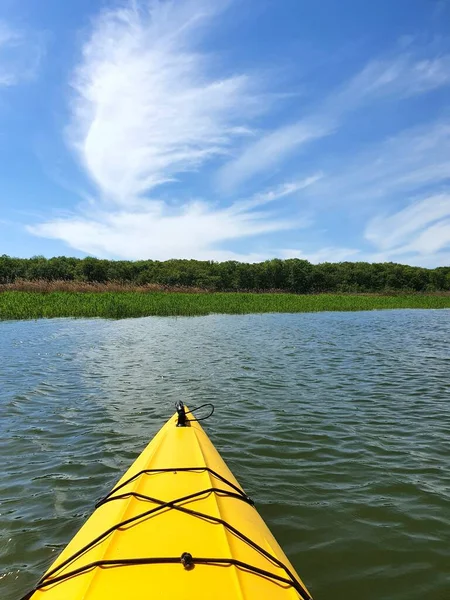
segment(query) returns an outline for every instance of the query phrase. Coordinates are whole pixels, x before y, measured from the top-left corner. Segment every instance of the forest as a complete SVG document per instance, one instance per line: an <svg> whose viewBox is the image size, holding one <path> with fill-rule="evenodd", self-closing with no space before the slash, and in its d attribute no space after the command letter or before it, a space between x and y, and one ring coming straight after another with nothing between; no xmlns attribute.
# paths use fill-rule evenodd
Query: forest
<svg viewBox="0 0 450 600"><path fill-rule="evenodd" d="M325 293L439 292L450 291L450 266L430 269L394 263L345 262L312 264L304 259L273 259L258 263L243 263L235 261L220 262L177 259L163 261L145 260L135 261L107 260L90 257L81 259L61 256L48 259L44 257L18 258L2 255L0 259L0 284L13 284L23 281L42 281L49 282L60 281L75 282L129 284L140 286L155 284L169 288L194 288L210 291L245 291L249 292L278 291L300 294Z"/></svg>

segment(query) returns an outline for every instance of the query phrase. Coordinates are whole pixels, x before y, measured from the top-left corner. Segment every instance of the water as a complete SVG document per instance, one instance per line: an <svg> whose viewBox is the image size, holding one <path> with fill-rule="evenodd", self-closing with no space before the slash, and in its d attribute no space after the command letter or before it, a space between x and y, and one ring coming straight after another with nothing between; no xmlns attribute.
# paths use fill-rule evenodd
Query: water
<svg viewBox="0 0 450 600"><path fill-rule="evenodd" d="M0 323L0 467L0 595L3 600L15 600L34 583L88 516L96 500L109 489L171 413L176 400L181 399L192 406L211 401L217 406L215 416L204 424L212 440L239 479L317 600L424 600L450 599L450 315L449 311L414 311L284 315L214 316L195 318L151 318L120 321L60 320Z"/></svg>

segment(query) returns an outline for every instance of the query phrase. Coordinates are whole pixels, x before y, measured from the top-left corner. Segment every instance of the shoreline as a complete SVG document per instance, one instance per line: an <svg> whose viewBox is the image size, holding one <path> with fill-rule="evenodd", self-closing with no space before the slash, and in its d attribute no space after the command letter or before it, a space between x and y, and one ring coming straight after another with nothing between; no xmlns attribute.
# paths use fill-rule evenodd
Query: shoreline
<svg viewBox="0 0 450 600"><path fill-rule="evenodd" d="M98 291L66 291L0 291L0 321L22 320L69 317L78 318L107 318L112 319L135 318L149 316L203 316L212 314L304 313L308 312L341 311L347 312L390 309L450 309L450 294L438 293L353 294L349 293L335 294L309 294L301 295L285 293L206 292L170 291Z"/></svg>

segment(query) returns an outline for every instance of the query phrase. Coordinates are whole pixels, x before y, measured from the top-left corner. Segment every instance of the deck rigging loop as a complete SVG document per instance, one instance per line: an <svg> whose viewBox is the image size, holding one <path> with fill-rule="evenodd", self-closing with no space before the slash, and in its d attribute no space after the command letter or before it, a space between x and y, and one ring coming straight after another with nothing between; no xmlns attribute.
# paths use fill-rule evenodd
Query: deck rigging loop
<svg viewBox="0 0 450 600"><path fill-rule="evenodd" d="M181 563L188 570L192 569L196 564L211 565L228 565L237 567L274 581L289 585L295 589L302 600L311 600L311 596L296 578L286 564L270 553L225 520L181 505L186 501L198 496L207 493L223 494L243 501L254 506L253 501L240 489L225 478L208 467L182 467L177 469L171 468L142 470L115 488L102 500L96 504L96 508L107 502L123 499L129 495L140 496L140 500L148 500L157 506L113 525L82 548L43 576L32 591L26 595L20 600L29 600L34 592L81 574L94 568L121 566L167 564ZM200 518L223 526L238 538L263 556L271 563L284 571L284 576L275 573L232 558L193 557L189 552L185 552L179 557L150 557L122 558L94 561L77 568L61 573L64 568L91 549L113 532L132 523L159 512L167 508L172 509L194 517ZM175 471L173 470L199 472L207 471L237 492L216 488L206 489L168 502L130 492L118 495L117 491L144 474L166 473Z"/></svg>
<svg viewBox="0 0 450 600"><path fill-rule="evenodd" d="M182 401L178 401L175 406L178 416L177 427L186 427L188 423L195 421L201 421L205 420L209 418L213 415L215 408L212 403L206 403L197 407L187 411ZM187 416L188 414L192 414L197 411L206 407L211 407L210 413L202 417L193 419L188 419Z"/></svg>
<svg viewBox="0 0 450 600"><path fill-rule="evenodd" d="M231 494L225 490L218 490L229 495L234 495L240 499L242 499L252 506L254 506L254 502L243 490L211 468L204 466L195 466L191 467L176 467L153 469L144 469L138 472L112 489L109 493L95 504L95 508L97 508L106 502L117 497L117 492L125 487L137 479L142 475L148 475L164 473L179 472L190 472L199 473L208 472L214 477L234 490L237 494ZM210 491L217 491L216 487L206 490L202 490L197 492L193 495L201 495ZM180 500L172 501L173 502L177 502Z"/></svg>
<svg viewBox="0 0 450 600"><path fill-rule="evenodd" d="M40 590L44 591L71 578L76 577L95 569L169 564L182 566L186 571L194 570L198 564L209 568L220 566L231 566L278 584L292 587L302 600L311 600L311 597L287 561L273 554L242 531L223 518L219 511L218 516L196 510L188 505L193 500L201 499L210 494L244 502L253 507L254 503L236 482L231 481L206 465L141 469L114 487L109 493L96 504L96 509L110 502L126 501L132 497L145 509L113 524L58 564L54 565L41 578L32 590L20 600L31 600L34 593ZM111 534L159 514L166 514L168 509L217 526L221 526L238 540L254 551L254 560L249 563L233 557L222 556L194 555L187 550L180 554L175 550L176 556L147 556L133 551L131 556L121 556L91 560L97 556L86 554L107 539ZM127 487L138 478L166 474L171 479L171 474L180 472L202 473L207 472L218 481L210 482L211 487L200 489L183 496L169 500L156 498ZM190 422L207 419L214 413L214 405L207 403L189 411L180 400L177 404L178 421L177 426L190 426ZM212 411L201 419L188 419L187 415L210 405ZM176 438L189 440L192 436L179 433L182 435L174 434ZM83 564L75 563L79 558ZM173 427L172 419L168 426Z"/></svg>
<svg viewBox="0 0 450 600"><path fill-rule="evenodd" d="M186 570L191 570L196 565L208 565L212 566L223 565L234 566L276 582L282 583L290 586L296 590L302 600L312 600L312 598L299 582L286 569L288 577L281 576L266 570L236 559L230 558L194 557L188 552L183 552L181 557L143 557L128 559L105 559L92 562L48 580L44 576L34 588L19 600L30 600L35 592L43 589L48 586L60 583L75 576L80 575L95 568L148 565L173 564L182 564Z"/></svg>

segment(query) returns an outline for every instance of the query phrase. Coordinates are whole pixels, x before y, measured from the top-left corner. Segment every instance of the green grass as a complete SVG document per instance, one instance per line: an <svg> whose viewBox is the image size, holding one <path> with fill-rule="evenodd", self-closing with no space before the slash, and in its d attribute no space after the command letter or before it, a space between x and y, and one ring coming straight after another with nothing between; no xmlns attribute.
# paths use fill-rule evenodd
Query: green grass
<svg viewBox="0 0 450 600"><path fill-rule="evenodd" d="M139 292L91 293L57 292L47 293L9 291L0 293L0 320L30 319L64 317L95 317L119 319L132 317L155 316L192 316L216 313L229 314L240 314L278 312L287 313L327 311L351 311L411 308L450 308L450 295L407 294L403 295L340 295L332 294L310 295L234 293L166 293L162 292L146 293Z"/></svg>

